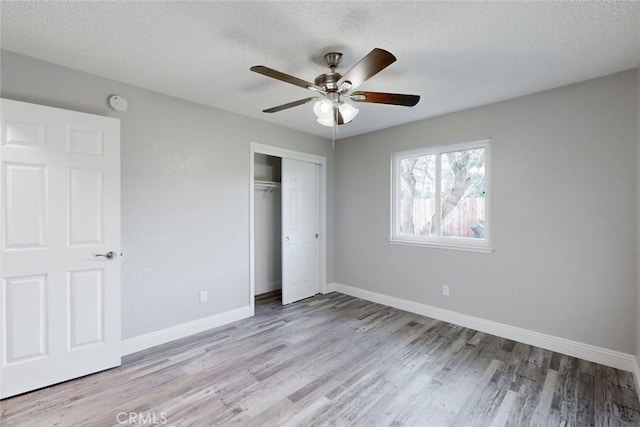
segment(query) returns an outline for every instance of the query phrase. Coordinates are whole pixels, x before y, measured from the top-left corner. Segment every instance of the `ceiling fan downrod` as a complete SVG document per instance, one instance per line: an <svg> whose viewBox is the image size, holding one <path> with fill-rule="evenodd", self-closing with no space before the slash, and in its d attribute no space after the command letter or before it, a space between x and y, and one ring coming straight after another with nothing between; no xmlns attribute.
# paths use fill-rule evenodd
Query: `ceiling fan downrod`
<svg viewBox="0 0 640 427"><path fill-rule="evenodd" d="M327 93L338 92L339 90L338 82L343 76L335 71L342 59L342 53L336 52L331 52L324 55L325 62L331 71L327 73L324 73L316 77L314 81L316 85L325 89Z"/></svg>

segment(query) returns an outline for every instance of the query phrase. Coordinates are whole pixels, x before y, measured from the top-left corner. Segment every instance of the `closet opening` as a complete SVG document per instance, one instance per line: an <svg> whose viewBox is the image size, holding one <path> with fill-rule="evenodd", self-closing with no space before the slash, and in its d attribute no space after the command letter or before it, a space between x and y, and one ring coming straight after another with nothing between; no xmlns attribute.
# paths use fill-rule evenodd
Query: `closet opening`
<svg viewBox="0 0 640 427"><path fill-rule="evenodd" d="M249 291L249 303L255 313L256 296L279 300L283 304L290 304L326 291L326 157L260 144L252 142L250 146L249 225L250 274Z"/></svg>
<svg viewBox="0 0 640 427"><path fill-rule="evenodd" d="M282 158L260 153L254 153L254 243L255 247L254 270L255 296L281 292L282 288L282 253L281 212L281 172Z"/></svg>

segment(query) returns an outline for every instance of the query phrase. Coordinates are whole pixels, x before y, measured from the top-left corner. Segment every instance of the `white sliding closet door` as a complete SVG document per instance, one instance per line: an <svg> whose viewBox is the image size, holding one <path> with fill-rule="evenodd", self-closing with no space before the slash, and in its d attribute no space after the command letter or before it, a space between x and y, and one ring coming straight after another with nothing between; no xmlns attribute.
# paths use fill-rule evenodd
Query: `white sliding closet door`
<svg viewBox="0 0 640 427"><path fill-rule="evenodd" d="M0 188L0 210L2 217L0 228L0 399L120 365L120 137L119 120L110 118L2 99L1 103Z"/></svg>
<svg viewBox="0 0 640 427"><path fill-rule="evenodd" d="M319 195L320 165L313 163L283 158L282 165L282 303L286 304L310 297L320 292L319 285L319 232L320 228L319 213Z"/></svg>

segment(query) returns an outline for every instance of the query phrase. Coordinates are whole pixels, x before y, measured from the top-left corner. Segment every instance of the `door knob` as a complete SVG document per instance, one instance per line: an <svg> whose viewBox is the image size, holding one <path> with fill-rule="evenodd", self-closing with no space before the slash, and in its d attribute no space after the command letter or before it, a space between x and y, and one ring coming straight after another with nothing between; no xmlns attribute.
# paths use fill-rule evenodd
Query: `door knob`
<svg viewBox="0 0 640 427"><path fill-rule="evenodd" d="M104 257L110 260L114 259L116 257L116 253L112 251L109 252L105 254L99 254L93 255L96 257Z"/></svg>
<svg viewBox="0 0 640 427"><path fill-rule="evenodd" d="M285 241L289 241L289 236L286 236L285 239Z"/></svg>

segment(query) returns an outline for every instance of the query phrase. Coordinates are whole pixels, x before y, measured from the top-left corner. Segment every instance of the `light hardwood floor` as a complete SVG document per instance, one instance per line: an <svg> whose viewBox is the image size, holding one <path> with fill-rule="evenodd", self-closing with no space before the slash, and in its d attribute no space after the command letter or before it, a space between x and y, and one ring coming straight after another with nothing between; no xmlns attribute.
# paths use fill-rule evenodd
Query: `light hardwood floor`
<svg viewBox="0 0 640 427"><path fill-rule="evenodd" d="M640 425L640 405L631 373L626 372L347 296L335 293L316 297L283 307L274 294L258 300L255 317L126 357L121 367L2 401L0 409L0 423L4 426L97 426L154 424L184 426L205 425L296 426L344 425L399 426L550 425L597 426Z"/></svg>

